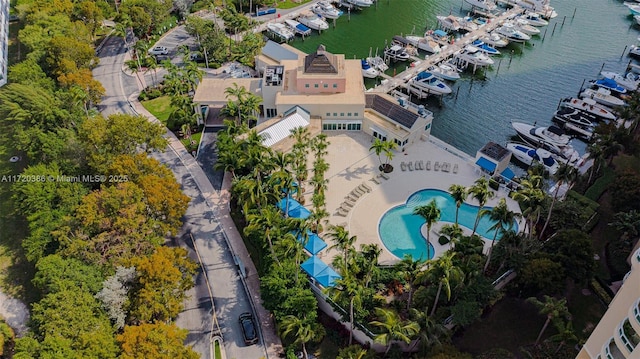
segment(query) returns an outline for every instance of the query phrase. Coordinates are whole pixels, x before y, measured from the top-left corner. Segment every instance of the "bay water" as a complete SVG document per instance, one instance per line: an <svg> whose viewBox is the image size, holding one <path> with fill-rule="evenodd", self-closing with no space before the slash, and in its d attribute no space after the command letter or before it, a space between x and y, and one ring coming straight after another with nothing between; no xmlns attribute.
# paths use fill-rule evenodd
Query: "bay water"
<svg viewBox="0 0 640 359"><path fill-rule="evenodd" d="M548 126L561 98L577 96L584 80L596 79L600 70L623 72L630 60L624 48L637 43L640 30L621 0L554 0L551 4L559 15L548 26L540 28L542 33L524 45L514 43L500 50L503 54L495 58L496 64L474 76L469 71L453 85L453 93L442 98L432 97L423 102L434 114L433 135L471 155L490 140L504 145L516 134L510 124L513 120ZM324 44L329 52L345 54L347 58L364 58L378 49L379 54L395 35L414 33L422 35L426 29L437 28L436 15L466 16L472 7L461 0L378 0L377 4L369 8L342 15L330 28L321 34L315 33L303 40L298 38L291 45L308 53L315 51L320 44ZM392 75L405 69L408 63L398 63L386 73ZM582 154L586 145L574 139L572 143ZM376 80L366 79L366 87L374 87Z"/></svg>

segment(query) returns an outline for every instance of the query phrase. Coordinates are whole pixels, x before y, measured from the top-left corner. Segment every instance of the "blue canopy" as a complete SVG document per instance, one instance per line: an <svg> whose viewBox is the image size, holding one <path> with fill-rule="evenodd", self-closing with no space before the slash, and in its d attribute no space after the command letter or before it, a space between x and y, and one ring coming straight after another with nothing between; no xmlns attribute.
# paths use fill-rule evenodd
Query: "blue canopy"
<svg viewBox="0 0 640 359"><path fill-rule="evenodd" d="M287 208L287 201L288 203L288 217L294 218L307 219L310 215L310 211L304 207L298 202L294 199L285 197L276 204L279 209L284 213Z"/></svg>
<svg viewBox="0 0 640 359"><path fill-rule="evenodd" d="M321 272L317 277L316 275L316 280L323 286L326 288L335 286L335 282L337 279L341 279L341 276L337 273L330 267L327 267L326 269Z"/></svg>
<svg viewBox="0 0 640 359"><path fill-rule="evenodd" d="M515 176L514 172L509 168L507 167L506 169L502 171L501 176L506 179L508 180L512 180Z"/></svg>
<svg viewBox="0 0 640 359"><path fill-rule="evenodd" d="M443 37L443 36L447 36L447 33L445 31L441 30L437 29L439 30L435 30L434 33L435 35Z"/></svg>
<svg viewBox="0 0 640 359"><path fill-rule="evenodd" d="M327 245L317 234L307 230L307 234L308 240L303 248L306 250L312 255L314 255L323 250ZM303 242L305 238L299 233L295 236L299 242Z"/></svg>
<svg viewBox="0 0 640 359"><path fill-rule="evenodd" d="M481 157L474 163L479 166L483 169L487 171L493 173L496 168L496 164L493 162L483 157Z"/></svg>
<svg viewBox="0 0 640 359"><path fill-rule="evenodd" d="M321 272L328 268L328 265L324 263L321 259L314 255L308 259L300 265L304 271L315 279Z"/></svg>
<svg viewBox="0 0 640 359"><path fill-rule="evenodd" d="M338 274L331 268L320 259L314 255L307 260L301 264L301 268L315 280L320 284L325 287L331 287L335 285L335 280L341 278L339 274Z"/></svg>

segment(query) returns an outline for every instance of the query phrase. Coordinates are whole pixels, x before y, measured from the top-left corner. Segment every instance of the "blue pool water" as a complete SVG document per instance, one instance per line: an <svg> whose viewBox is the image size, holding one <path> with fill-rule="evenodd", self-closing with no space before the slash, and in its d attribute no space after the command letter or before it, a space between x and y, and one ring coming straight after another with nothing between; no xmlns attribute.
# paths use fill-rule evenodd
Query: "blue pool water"
<svg viewBox="0 0 640 359"><path fill-rule="evenodd" d="M389 209L382 217L379 223L379 235L386 248L399 258L403 258L408 253L415 259L431 259L434 255L434 247L430 243L428 248L426 238L422 236L420 229L424 223L424 218L413 214L414 207L428 204L434 198L441 212L440 221L449 222L455 222L456 205L454 200L448 192L435 189L423 189L409 196L406 203ZM465 203L459 209L459 225L472 231L479 207ZM482 217L480 221L476 233L492 241L495 232L488 229L496 223L486 217ZM437 237L432 233L430 241L438 241ZM517 223L512 228L517 231ZM492 207L484 207L488 210Z"/></svg>

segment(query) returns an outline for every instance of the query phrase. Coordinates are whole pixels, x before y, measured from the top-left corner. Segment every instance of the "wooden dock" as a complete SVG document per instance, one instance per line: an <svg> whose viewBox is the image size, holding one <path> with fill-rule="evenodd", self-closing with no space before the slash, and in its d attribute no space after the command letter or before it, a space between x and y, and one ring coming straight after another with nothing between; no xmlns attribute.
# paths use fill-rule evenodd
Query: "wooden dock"
<svg viewBox="0 0 640 359"><path fill-rule="evenodd" d="M478 29L467 33L458 39L452 44L448 45L438 53L428 56L414 67L410 67L390 78L383 76L387 81L371 89L371 92L376 92L387 93L399 87L405 87L407 82L419 73L451 57L456 53L472 42L486 35L503 24L506 20L510 19L519 14L523 13L526 10L518 6L514 7L504 12L487 23Z"/></svg>

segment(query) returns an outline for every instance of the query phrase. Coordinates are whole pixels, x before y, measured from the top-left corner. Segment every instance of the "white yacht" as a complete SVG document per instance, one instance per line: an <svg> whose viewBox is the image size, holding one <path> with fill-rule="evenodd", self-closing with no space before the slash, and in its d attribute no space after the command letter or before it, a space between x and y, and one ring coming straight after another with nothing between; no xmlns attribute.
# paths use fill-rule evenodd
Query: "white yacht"
<svg viewBox="0 0 640 359"><path fill-rule="evenodd" d="M516 29L528 35L536 35L540 34L540 30L537 28L529 24L530 23L526 20L521 18L516 18L512 23Z"/></svg>
<svg viewBox="0 0 640 359"><path fill-rule="evenodd" d="M462 63L470 64L476 66L489 66L494 64L494 60L482 52L476 47L468 46L456 53L455 52L454 58L458 61Z"/></svg>
<svg viewBox="0 0 640 359"><path fill-rule="evenodd" d="M589 89L585 89L579 96L584 99L588 98L592 99L598 103L602 104L602 105L611 107L624 106L626 102L612 95L610 91L604 88L598 88L597 90Z"/></svg>
<svg viewBox="0 0 640 359"><path fill-rule="evenodd" d="M506 23L502 25L504 26L499 27L494 30L497 33L506 37L509 41L520 42L525 42L530 40L530 36L518 30L510 23Z"/></svg>
<svg viewBox="0 0 640 359"><path fill-rule="evenodd" d="M428 69L431 73L437 77L445 80L454 81L460 79L460 74L456 66L452 64L446 63L440 63L440 64L433 66Z"/></svg>
<svg viewBox="0 0 640 359"><path fill-rule="evenodd" d="M617 84L621 86L630 91L634 91L637 90L640 83L640 77L636 74L630 72L626 76L618 73L606 71L601 71L601 75L607 78L613 79Z"/></svg>
<svg viewBox="0 0 640 359"><path fill-rule="evenodd" d="M480 40L489 45L496 48L501 47L505 47L509 44L509 40L507 39L503 36L499 34L492 32L482 37L481 36Z"/></svg>
<svg viewBox="0 0 640 359"><path fill-rule="evenodd" d="M424 36L426 37L421 37L413 35L409 35L404 38L412 45L420 50L422 50L431 53L437 53L441 51L441 46L429 35Z"/></svg>
<svg viewBox="0 0 640 359"><path fill-rule="evenodd" d="M337 9L328 1L323 0L316 3L311 9L315 13L325 18L330 19L336 19L340 17L343 13L342 11Z"/></svg>
<svg viewBox="0 0 640 359"><path fill-rule="evenodd" d="M373 0L344 0L348 3L354 6L363 8L372 6L373 4Z"/></svg>
<svg viewBox="0 0 640 359"><path fill-rule="evenodd" d="M425 92L429 94L441 95L448 94L452 92L451 88L431 73L427 71L423 71L409 81L408 85L415 88L416 90Z"/></svg>
<svg viewBox="0 0 640 359"><path fill-rule="evenodd" d="M285 19L285 24L294 32L302 36L306 36L310 34L311 33L311 29L295 20L289 19Z"/></svg>
<svg viewBox="0 0 640 359"><path fill-rule="evenodd" d="M371 56L366 58L367 63L372 67L379 71L379 72L383 72L389 69L389 67L380 56Z"/></svg>
<svg viewBox="0 0 640 359"><path fill-rule="evenodd" d="M270 23L268 24L267 25L267 30L275 36L285 41L289 41L295 37L295 34L284 25L285 24L279 23Z"/></svg>
<svg viewBox="0 0 640 359"><path fill-rule="evenodd" d="M314 30L320 31L327 30L329 27L328 23L316 14L311 12L307 12L299 16L297 20L302 24Z"/></svg>
<svg viewBox="0 0 640 359"><path fill-rule="evenodd" d="M582 99L576 98L567 98L563 99L560 105L564 107L569 107L578 109L584 111L604 120L616 120L617 116L609 109L605 107L598 105L593 99L587 98Z"/></svg>
<svg viewBox="0 0 640 359"><path fill-rule="evenodd" d="M527 165L531 165L535 162L541 163L550 174L555 174L559 168L559 164L554 158L552 153L541 148L535 148L516 142L507 142L506 148L511 151L515 158Z"/></svg>
<svg viewBox="0 0 640 359"><path fill-rule="evenodd" d="M460 30L461 26L459 21L457 20L459 19L454 16L451 15L447 16L436 16L436 17L441 28L447 31L456 31Z"/></svg>
<svg viewBox="0 0 640 359"><path fill-rule="evenodd" d="M516 0L516 4L524 8L525 9L533 11L540 14L543 18L550 19L557 17L557 13L553 7L549 6L549 0Z"/></svg>
<svg viewBox="0 0 640 359"><path fill-rule="evenodd" d="M537 128L531 125L519 122L512 122L512 126L523 140L531 145L545 149L560 156L570 162L577 162L580 158L579 153L569 144L570 138L563 130L555 126L543 127L539 127Z"/></svg>
<svg viewBox="0 0 640 359"><path fill-rule="evenodd" d="M362 59L361 62L362 73L363 77L368 78L375 78L380 75L380 72L369 64L366 59Z"/></svg>
<svg viewBox="0 0 640 359"><path fill-rule="evenodd" d="M384 52L385 56L386 57L394 61L408 61L410 58L410 56L401 45L393 45L392 46L385 48Z"/></svg>
<svg viewBox="0 0 640 359"><path fill-rule="evenodd" d="M523 19L528 21L530 25L539 27L546 26L550 23L539 14L534 12L529 11L519 16L519 18Z"/></svg>
<svg viewBox="0 0 640 359"><path fill-rule="evenodd" d="M491 0L465 0L468 4L472 5L472 7L478 8L482 10L489 11L493 11L497 9L497 6L495 2Z"/></svg>

